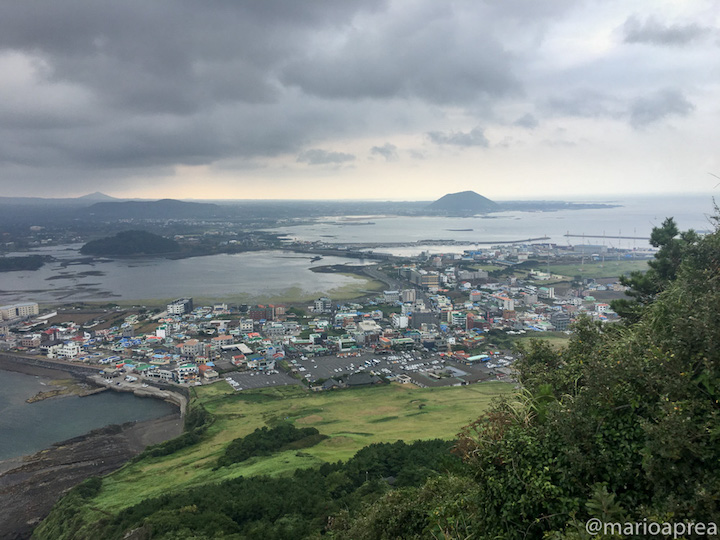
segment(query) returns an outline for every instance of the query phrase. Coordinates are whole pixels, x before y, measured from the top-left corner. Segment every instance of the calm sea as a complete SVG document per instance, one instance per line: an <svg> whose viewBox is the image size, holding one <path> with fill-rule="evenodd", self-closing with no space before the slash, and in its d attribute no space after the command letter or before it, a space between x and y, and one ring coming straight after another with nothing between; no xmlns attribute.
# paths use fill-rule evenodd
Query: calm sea
<svg viewBox="0 0 720 540"><path fill-rule="evenodd" d="M0 461L14 457L30 454L48 447L53 443L84 434L91 430L113 424L154 419L177 412L178 408L157 399L140 398L128 393L119 393L110 391L87 397L68 396L50 399L29 404L24 401L38 392L51 389L48 379L14 372L0 370Z"/></svg>
<svg viewBox="0 0 720 540"><path fill-rule="evenodd" d="M649 237L652 228L661 224L666 217L673 217L681 229L711 230L708 216L713 213L712 195L695 195L690 196L637 197L611 198L593 202L606 202L622 205L613 208L543 212L500 212L481 217L456 218L434 217L368 217L364 225L338 225L335 218L308 225L275 229L294 239L338 243L391 242L407 242L429 239L467 241L467 246L453 249L447 246L421 248L433 252L457 252L477 244L490 244L494 242L519 240L547 236L551 242L563 244L604 244L614 248L648 247L647 241L615 239L610 236ZM378 250L407 255L421 251L417 249L379 249ZM565 238L565 234L605 236L607 238Z"/></svg>
<svg viewBox="0 0 720 540"><path fill-rule="evenodd" d="M292 288L317 296L356 282L357 278L337 274L315 273L310 270L314 266L350 263L358 265L359 260L328 256L314 263L308 255L279 251L263 251L230 255L226 254L178 260L153 259L75 264L65 267L60 264L51 264L33 272L8 272L0 275L0 304L34 300L40 303L70 302L81 300L125 300L164 299L182 296L250 301L254 299L281 296ZM681 229L709 230L711 226L708 216L713 213L712 195L607 198L602 201L622 205L614 208L549 212L506 212L471 218L369 216L358 225L343 224L336 216L312 224L274 229L295 239L336 243L407 242L429 239L467 242L464 246L380 247L377 251L411 255L424 251L454 253L495 242L520 240L545 236L560 244L599 244L619 248L648 247L648 241L610 238L616 236L648 238L653 227L660 225L666 217L674 217ZM68 261L81 258L78 252L80 244L34 250ZM565 233L589 236L566 238Z"/></svg>

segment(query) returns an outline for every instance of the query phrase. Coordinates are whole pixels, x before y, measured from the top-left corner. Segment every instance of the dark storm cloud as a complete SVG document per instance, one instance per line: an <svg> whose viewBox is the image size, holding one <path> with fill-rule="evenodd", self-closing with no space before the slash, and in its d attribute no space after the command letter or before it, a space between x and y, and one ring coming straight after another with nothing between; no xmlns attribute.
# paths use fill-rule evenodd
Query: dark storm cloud
<svg viewBox="0 0 720 540"><path fill-rule="evenodd" d="M684 117L690 115L695 108L693 104L687 100L680 90L672 89L665 89L648 96L638 98L632 102L629 113L631 125L636 128L642 128L673 115Z"/></svg>
<svg viewBox="0 0 720 540"><path fill-rule="evenodd" d="M300 153L297 158L297 162L306 163L313 165L332 164L339 164L355 160L354 155L341 152L337 152L320 149L310 149Z"/></svg>
<svg viewBox="0 0 720 540"><path fill-rule="evenodd" d="M225 157L268 156L300 150L307 142L332 130L332 126L347 121L347 115L327 113L314 103L301 103L277 81L277 70L291 60L315 31L347 25L358 14L384 8L384 0L318 1L298 3L294 0L182 2L129 0L112 4L80 0L62 2L3 3L0 9L0 64L4 79L0 87L0 158L6 165L37 166L39 175L48 174L40 168L54 165L77 168L98 167L99 178L107 174L103 167L163 167L176 164L201 164Z"/></svg>
<svg viewBox="0 0 720 540"><path fill-rule="evenodd" d="M713 33L712 29L695 23L685 24L665 24L652 17L642 20L634 15L627 19L622 28L625 43L644 43L660 45L678 46L701 40Z"/></svg>
<svg viewBox="0 0 720 540"><path fill-rule="evenodd" d="M282 80L288 84L295 85L307 93L327 98L342 99L370 98L374 99L415 98L438 104L463 104L490 97L499 97L517 94L521 91L521 84L511 69L516 60L503 46L486 21L464 20L451 4L442 2L420 2L407 6L402 16L383 18L377 21L377 28L351 28L341 43L329 45L323 43L307 53L304 58L287 66L282 73Z"/></svg>
<svg viewBox="0 0 720 540"><path fill-rule="evenodd" d="M431 142L440 145L449 145L467 147L475 147L473 146L485 147L489 147L489 142L481 128L477 127L468 132L441 132L435 131L426 133Z"/></svg>
<svg viewBox="0 0 720 540"><path fill-rule="evenodd" d="M385 158L386 161L397 161L399 158L398 151L396 146L388 142L381 146L373 146L371 149L371 154L375 155L379 155Z"/></svg>

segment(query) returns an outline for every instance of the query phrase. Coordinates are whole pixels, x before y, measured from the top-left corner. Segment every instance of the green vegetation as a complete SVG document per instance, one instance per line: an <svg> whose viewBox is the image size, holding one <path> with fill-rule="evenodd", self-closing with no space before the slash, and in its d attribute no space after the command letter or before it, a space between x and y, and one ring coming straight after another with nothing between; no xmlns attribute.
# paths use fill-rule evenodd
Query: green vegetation
<svg viewBox="0 0 720 540"><path fill-rule="evenodd" d="M320 434L317 429L310 427L299 429L289 423L284 422L272 428L264 427L257 429L247 436L233 440L227 447L224 453L218 460L218 468L245 461L255 456L267 456L283 450L304 448L316 444L326 437Z"/></svg>
<svg viewBox="0 0 720 540"><path fill-rule="evenodd" d="M170 455L186 447L194 445L201 441L203 436L207 429L214 421L214 417L208 413L202 404L197 402L191 403L185 418L184 425L185 430L180 436L158 444L149 446L132 461L138 461L148 457L156 457Z"/></svg>
<svg viewBox="0 0 720 540"><path fill-rule="evenodd" d="M84 245L80 250L81 254L101 256L123 256L146 255L157 255L181 251L178 242L145 231L137 230L119 232L114 236L91 241Z"/></svg>
<svg viewBox="0 0 720 540"><path fill-rule="evenodd" d="M25 271L27 270L32 271L37 270L43 266L46 261L46 257L39 255L29 255L31 256L15 257L0 257L0 272L17 271Z"/></svg>
<svg viewBox="0 0 720 540"><path fill-rule="evenodd" d="M604 278L615 278L635 272L643 272L648 270L648 261L644 260L616 260L606 259L604 262L600 261L586 261L582 264L578 263L572 264L549 264L549 273L565 276L569 278L574 278L578 276L585 278L597 279ZM548 271L548 265L539 264L536 269L544 272Z"/></svg>
<svg viewBox="0 0 720 540"><path fill-rule="evenodd" d="M644 308L654 300L670 283L676 279L682 261L698 244L700 237L692 230L680 233L673 219L668 217L663 223L661 227L653 229L650 242L654 247L660 248L653 261L648 262L649 268L646 272L631 272L630 275L621 279L622 284L631 288L628 294L632 299L620 299L612 302L612 308L617 313L628 320L637 321L641 315Z"/></svg>
<svg viewBox="0 0 720 540"><path fill-rule="evenodd" d="M676 239L666 221L662 247L648 276L633 276L627 281L637 305L623 324L606 325L581 318L566 346L555 348L543 340L529 340L515 366L521 387L511 395L505 394L488 409L472 399L474 393L507 390L507 386L486 384L460 388L414 390L400 385L309 395L296 387L235 394L221 384L199 391L194 398L215 419L199 444L159 458L147 458L81 490L72 490L36 532L38 538L123 538L130 532L141 538L299 538L318 537L364 539L401 538L445 538L582 540L589 538L584 525L591 517L603 522L720 523L720 315L720 231L701 239L686 234ZM248 459L216 470L212 468L232 440L250 434L258 425L277 426L285 422L314 427L328 438L312 447ZM463 416L486 410L462 430L451 454L449 442L374 444L379 441L449 438Z"/></svg>
<svg viewBox="0 0 720 540"><path fill-rule="evenodd" d="M127 532L133 530L133 538L236 538L297 539L317 536L332 524L334 513L344 516L368 503L375 501L394 486L405 488L420 485L426 478L458 469L460 461L449 453L451 442L433 440L413 443L375 444L363 449L346 463L325 464L318 468L296 471L292 476L280 478L256 477L241 477L218 484L198 487L145 500L114 515L98 515L94 522L80 519L89 502L78 493L71 493L56 506L51 515L34 533L38 539L102 538L107 540L127 538Z"/></svg>
<svg viewBox="0 0 720 540"><path fill-rule="evenodd" d="M411 537L474 538L542 538L562 540L588 539L584 525L591 517L603 522L719 522L720 475L715 464L720 463L720 326L718 318L720 297L720 232L709 237L683 245L681 259L671 272L651 276L662 289L641 306L637 318L622 325L603 325L582 319L567 347L557 351L541 341L533 341L515 367L523 388L512 398L503 400L466 428L455 451L466 464L461 474L427 481L423 486L392 491L340 525L339 536L357 538ZM661 269L662 252L654 269ZM406 516L402 528L397 527L401 516Z"/></svg>
<svg viewBox="0 0 720 540"><path fill-rule="evenodd" d="M205 427L197 442L160 455L149 449L144 456L103 479L101 490L88 501L73 498L66 507L64 498L37 537L44 538L97 538L84 529L97 522L104 522L128 508L164 495L206 486L212 492L222 482L242 477L248 481L257 476L260 483L276 482L288 486L296 470L321 467L325 463L349 459L366 446L381 443L434 439L452 440L459 430L488 406L493 398L509 393L513 385L502 383L487 383L465 387L421 389L406 385L393 385L320 393L310 393L298 386L277 387L236 393L225 381L193 389L190 412L186 418L188 433ZM287 421L298 428L313 427L325 438L312 446L299 449L283 449L268 456L254 456L244 461L217 468L218 461L233 440L243 437L264 426L274 427ZM60 529L70 532L57 535ZM373 481L371 469L369 479Z"/></svg>
<svg viewBox="0 0 720 540"><path fill-rule="evenodd" d="M562 332L535 332L533 333L525 334L521 336L514 336L513 343L522 347L529 347L531 342L541 340L545 342L554 348L559 348L567 346L570 340L570 335L565 334Z"/></svg>

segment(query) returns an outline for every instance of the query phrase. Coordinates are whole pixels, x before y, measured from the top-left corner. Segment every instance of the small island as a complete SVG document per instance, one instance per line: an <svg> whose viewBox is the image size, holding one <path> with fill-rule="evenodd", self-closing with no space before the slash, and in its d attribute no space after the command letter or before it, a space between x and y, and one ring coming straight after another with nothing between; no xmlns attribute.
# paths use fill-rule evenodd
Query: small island
<svg viewBox="0 0 720 540"><path fill-rule="evenodd" d="M39 255L29 255L31 256L11 257L0 257L0 272L21 271L32 271L37 270L42 267L49 258L50 257Z"/></svg>
<svg viewBox="0 0 720 540"><path fill-rule="evenodd" d="M79 252L86 255L105 256L164 255L181 251L180 245L175 241L143 230L131 230L118 233L114 236L91 241L82 246Z"/></svg>

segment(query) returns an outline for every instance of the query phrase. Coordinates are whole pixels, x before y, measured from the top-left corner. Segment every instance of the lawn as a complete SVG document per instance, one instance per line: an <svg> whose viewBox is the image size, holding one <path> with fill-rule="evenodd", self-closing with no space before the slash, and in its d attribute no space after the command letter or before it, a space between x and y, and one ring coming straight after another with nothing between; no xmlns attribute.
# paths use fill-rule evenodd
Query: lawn
<svg viewBox="0 0 720 540"><path fill-rule="evenodd" d="M206 440L168 456L148 459L129 465L105 478L101 492L93 501L93 506L101 511L115 512L149 497L159 496L167 491L236 477L263 474L274 475L289 474L296 469L349 458L362 447L372 443L437 438L452 439L462 427L478 417L494 397L510 391L513 385L506 383L484 383L463 387L427 388L423 389L396 384L378 387L316 393L311 393L299 387L281 387L235 393L225 381L197 389L197 398L217 419L208 430ZM231 440L246 435L255 429L279 421L289 421L300 427L313 426L329 437L316 446L299 451L288 451L265 458L253 458L245 462L213 471L217 459Z"/></svg>
<svg viewBox="0 0 720 540"><path fill-rule="evenodd" d="M550 272L554 274L559 274L571 278L580 275L586 278L613 278L628 274L633 271L646 271L648 267L646 260L609 260L607 259L603 262L590 262L570 264L550 264ZM537 268L542 271L547 271L547 265L542 265Z"/></svg>
<svg viewBox="0 0 720 540"><path fill-rule="evenodd" d="M568 343L570 336L561 332L531 332L520 337L516 337L513 341L519 344L526 345L533 340L545 340L555 349L566 346Z"/></svg>

